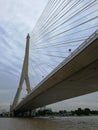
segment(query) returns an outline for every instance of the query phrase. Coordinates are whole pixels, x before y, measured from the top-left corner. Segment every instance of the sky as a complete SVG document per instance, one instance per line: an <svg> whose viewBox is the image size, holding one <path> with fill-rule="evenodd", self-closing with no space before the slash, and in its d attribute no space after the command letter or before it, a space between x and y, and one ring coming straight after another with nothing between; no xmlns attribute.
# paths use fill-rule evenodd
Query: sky
<svg viewBox="0 0 98 130"><path fill-rule="evenodd" d="M27 33L30 33L34 27L35 23L36 25L37 20L41 14L47 2L47 0L30 0L26 1L22 0L0 0L0 42L0 105L3 109L5 106L9 106L9 104L11 104L14 98L19 82L20 75L23 62L24 54L25 50L25 46Z"/></svg>
<svg viewBox="0 0 98 130"><path fill-rule="evenodd" d="M23 0L0 0L0 51L0 109L4 109L9 108L9 106L12 102L16 93L19 82L21 70L22 68L23 60L25 52L25 48L26 36L28 32L32 36L31 38L32 44L36 41L37 37L41 35L42 40L41 42L47 42L49 45L50 43L47 39L57 32L54 32L48 35L44 41L43 41L43 37L40 32L39 29L41 24L44 24L45 19L43 17L43 23L39 18L43 11L43 10L48 2L48 0L27 0L29 1ZM43 52L42 50L38 51L36 56L36 48L39 47L43 47L42 45L38 46L34 44L33 47L36 47L30 50L30 55L33 51L35 52L31 55L34 59L33 60L33 66L31 63L29 67L33 67L31 75L34 77L33 80L33 84L31 83L31 88L35 87L36 83L37 85L36 75L40 73L39 77L39 81L41 81L57 64L53 65L54 61L60 63L63 59L60 59L56 58L56 59L49 57L43 57L42 55L41 60L39 57L41 52L42 54ZM83 96L71 99L49 106L47 107L53 107L55 110L60 109L75 109L79 107L89 107L93 109L97 109L98 107L98 92L94 93ZM24 84L22 95L26 95L25 86ZM65 55L69 55L68 48L67 46ZM43 67L39 69L38 64L37 62L38 60L40 65L43 65ZM46 59L48 61L53 61L50 65L48 62L44 63ZM44 54L46 54L48 49L44 49ZM51 53L52 55L56 55L61 53ZM43 35L47 35L45 33L43 29ZM38 25L35 23L39 20ZM46 68L46 63L49 66L47 67ZM48 67L51 65L52 69ZM53 48L52 52L53 50L58 51ZM48 28L48 32L49 30L48 25L47 27ZM65 56L64 54L60 56ZM56 43L55 39L51 39L54 40ZM60 39L60 43L62 39ZM31 81L31 77L30 80Z"/></svg>

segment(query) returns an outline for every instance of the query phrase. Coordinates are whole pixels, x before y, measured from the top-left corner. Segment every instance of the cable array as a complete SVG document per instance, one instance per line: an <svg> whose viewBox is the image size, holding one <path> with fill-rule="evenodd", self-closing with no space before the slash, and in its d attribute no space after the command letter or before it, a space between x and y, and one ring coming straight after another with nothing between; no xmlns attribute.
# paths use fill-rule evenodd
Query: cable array
<svg viewBox="0 0 98 130"><path fill-rule="evenodd" d="M73 51L82 43L93 33L98 29L98 0L49 0L43 12L30 35L31 38L29 60L29 74L31 86L34 87L52 71L59 64Z"/></svg>

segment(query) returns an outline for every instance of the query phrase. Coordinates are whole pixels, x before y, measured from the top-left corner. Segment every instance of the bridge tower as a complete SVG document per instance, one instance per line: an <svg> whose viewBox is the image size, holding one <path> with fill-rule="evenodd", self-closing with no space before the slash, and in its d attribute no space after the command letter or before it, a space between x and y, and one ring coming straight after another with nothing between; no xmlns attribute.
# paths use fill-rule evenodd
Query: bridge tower
<svg viewBox="0 0 98 130"><path fill-rule="evenodd" d="M24 59L23 66L20 79L19 85L14 99L13 103L11 107L11 110L13 110L17 104L19 99L22 88L24 82L24 80L26 84L26 88L28 95L31 91L30 84L28 73L28 65L29 51L30 37L28 33L26 40L26 44L25 55Z"/></svg>

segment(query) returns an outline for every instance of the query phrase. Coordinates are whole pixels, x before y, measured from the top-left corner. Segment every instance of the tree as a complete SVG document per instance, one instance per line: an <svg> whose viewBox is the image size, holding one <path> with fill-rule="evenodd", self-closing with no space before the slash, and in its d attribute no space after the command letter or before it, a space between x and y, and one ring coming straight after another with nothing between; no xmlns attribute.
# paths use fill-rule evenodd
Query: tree
<svg viewBox="0 0 98 130"><path fill-rule="evenodd" d="M77 108L79 109L75 111L76 114L80 116L81 115L83 115L83 110L81 108Z"/></svg>
<svg viewBox="0 0 98 130"><path fill-rule="evenodd" d="M89 115L91 112L89 108L85 108L84 111L84 115Z"/></svg>

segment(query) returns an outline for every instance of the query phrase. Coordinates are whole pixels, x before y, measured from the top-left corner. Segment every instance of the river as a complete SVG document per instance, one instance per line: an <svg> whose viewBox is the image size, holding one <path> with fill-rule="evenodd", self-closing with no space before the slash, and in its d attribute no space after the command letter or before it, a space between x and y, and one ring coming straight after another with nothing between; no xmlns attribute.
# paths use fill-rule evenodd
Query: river
<svg viewBox="0 0 98 130"><path fill-rule="evenodd" d="M85 116L83 117L59 117L37 118L0 118L0 130L98 130L98 116Z"/></svg>

